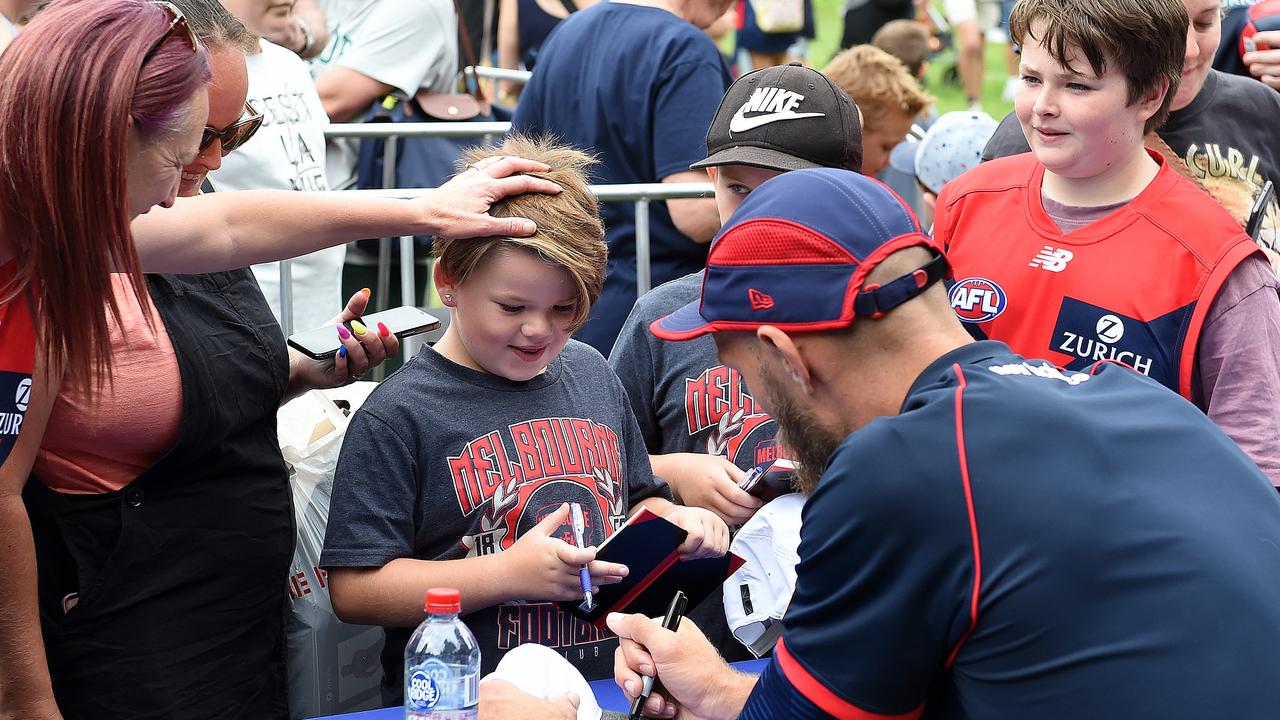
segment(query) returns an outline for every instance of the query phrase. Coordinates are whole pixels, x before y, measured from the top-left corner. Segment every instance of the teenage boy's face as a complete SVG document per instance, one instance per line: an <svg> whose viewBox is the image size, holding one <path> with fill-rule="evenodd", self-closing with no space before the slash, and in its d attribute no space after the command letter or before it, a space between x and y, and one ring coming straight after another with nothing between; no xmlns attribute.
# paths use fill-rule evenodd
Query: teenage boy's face
<svg viewBox="0 0 1280 720"><path fill-rule="evenodd" d="M1098 176L1125 164L1140 147L1144 124L1159 108L1159 101L1128 102L1126 80L1111 61L1103 77L1096 76L1078 48L1069 47L1065 57L1073 59L1073 68L1060 65L1042 44L1029 38L1022 48L1020 72L1021 84L1015 98L1015 111L1031 148L1048 171L1065 178L1080 179ZM1045 25L1039 21L1032 24L1030 35L1034 38L1045 38Z"/></svg>
<svg viewBox="0 0 1280 720"><path fill-rule="evenodd" d="M1178 90L1171 104L1171 110L1179 110L1187 106L1200 91L1211 68L1214 57L1221 40L1221 0L1183 0L1190 20L1182 74Z"/></svg>
<svg viewBox="0 0 1280 720"><path fill-rule="evenodd" d="M440 288L451 293L455 315L449 331L458 333L460 352L445 354L449 359L462 365L515 381L529 380L540 374L562 351L570 336L568 327L574 317L579 294L571 276L563 267L546 262L523 250L500 248L492 251L463 283Z"/></svg>
<svg viewBox="0 0 1280 720"><path fill-rule="evenodd" d="M726 165L707 169L712 175L715 190L715 199L721 223L724 223L750 192L766 181L783 173L783 171L766 169L743 165Z"/></svg>

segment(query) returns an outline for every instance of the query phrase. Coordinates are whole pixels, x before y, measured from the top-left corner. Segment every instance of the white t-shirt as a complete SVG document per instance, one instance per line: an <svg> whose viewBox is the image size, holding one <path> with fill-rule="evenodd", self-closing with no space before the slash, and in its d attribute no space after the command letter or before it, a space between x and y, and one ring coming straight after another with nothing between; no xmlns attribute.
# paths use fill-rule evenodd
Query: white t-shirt
<svg viewBox="0 0 1280 720"><path fill-rule="evenodd" d="M421 90L432 92L451 92L457 75L457 21L452 0L318 0L327 17L330 40L323 52L311 61L311 73L317 79L332 67L345 67L392 87L395 94L408 99ZM330 142L328 161L328 176L333 189L347 189L353 182L358 149L357 140L341 139Z"/></svg>
<svg viewBox="0 0 1280 720"><path fill-rule="evenodd" d="M248 101L265 116L263 124L251 140L223 159L221 168L208 176L216 191L267 189L325 191L330 188L325 174L326 150L323 131L328 121L305 63L291 51L263 40L261 53L247 57L249 84ZM340 245L294 259L291 263L293 314L292 331L305 330L320 326L338 314L344 305L341 295L341 281L346 248ZM280 319L279 262L252 266L253 271L276 317Z"/></svg>

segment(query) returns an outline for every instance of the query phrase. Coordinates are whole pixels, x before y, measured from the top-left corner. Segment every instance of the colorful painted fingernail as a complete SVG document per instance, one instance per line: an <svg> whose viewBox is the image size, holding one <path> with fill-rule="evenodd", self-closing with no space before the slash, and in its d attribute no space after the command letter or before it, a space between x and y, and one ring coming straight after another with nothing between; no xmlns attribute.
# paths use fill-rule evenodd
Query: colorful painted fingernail
<svg viewBox="0 0 1280 720"><path fill-rule="evenodd" d="M350 332L341 324L337 326L337 332L341 340L345 341L350 338Z"/></svg>
<svg viewBox="0 0 1280 720"><path fill-rule="evenodd" d="M347 351L345 345L341 345L338 351L338 356L344 359L347 355Z"/></svg>
<svg viewBox="0 0 1280 720"><path fill-rule="evenodd" d="M367 332L367 328L363 324L356 320L351 320L350 324L356 335L361 336Z"/></svg>
<svg viewBox="0 0 1280 720"><path fill-rule="evenodd" d="M390 335L389 330L385 324L380 321L377 326L379 331L379 333L382 337L386 337Z"/></svg>
<svg viewBox="0 0 1280 720"><path fill-rule="evenodd" d="M369 288L365 287L360 290L361 293L364 294L367 299L371 296L371 291Z"/></svg>

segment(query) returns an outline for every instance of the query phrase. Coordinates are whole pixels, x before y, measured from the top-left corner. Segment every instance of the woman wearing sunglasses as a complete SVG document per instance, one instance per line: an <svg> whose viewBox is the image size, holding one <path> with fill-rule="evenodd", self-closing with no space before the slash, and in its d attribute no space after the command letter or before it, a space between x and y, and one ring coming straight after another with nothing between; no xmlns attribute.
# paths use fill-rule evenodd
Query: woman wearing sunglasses
<svg viewBox="0 0 1280 720"><path fill-rule="evenodd" d="M259 392L280 393L285 361L268 350L269 340L243 347L265 369L252 387L237 387L220 376L204 377L194 393L179 359L178 390L157 388L155 374L122 372L112 361L112 324L123 326L111 269L136 297L161 299L139 271L214 272L286 257L357 237L423 232L468 236L531 233L528 221L489 218L488 204L509 193L557 190L552 184L510 174L543 168L511 157L469 171L419 201L368 201L290 192L223 193L176 200L183 168L197 156L206 123L221 132L226 126L207 119L208 58L176 8L133 0L55 0L0 57L0 304L0 575L10 583L0 595L0 717L59 718L55 689L70 717L284 717L276 696L239 669L247 660L228 647L258 648L259 625L230 626L223 613L239 619L267 606L260 596L226 599L225 576L240 564L283 581L276 524L289 517L287 490L266 498L260 478L244 485L225 475L219 496L203 497L211 482L129 485L110 492L66 488L45 511L53 488L27 480L59 385L101 416L96 378L111 377L110 386L143 385L132 397L158 405L180 393L180 415L169 423L172 444L146 473L161 468L175 478L196 469L179 462L187 439L225 440L220 452L229 459L244 451L216 413L206 416L189 411L210 406L253 405ZM171 287L173 307L227 301L243 333L279 331L254 327L252 309L237 304L239 295L215 284ZM141 426L139 418L117 409L118 434L102 455L136 452L125 444L158 430ZM221 542L256 520L273 530L255 547ZM36 549L42 578L73 578L73 592L37 594ZM172 326L161 312L173 351L200 331ZM219 350L192 374L235 360L228 351ZM214 527L210 542L194 547L186 531ZM21 495L25 486L32 493L36 540ZM50 657L46 661L38 615L44 619ZM186 685L203 662L204 685ZM282 601L267 611L283 613Z"/></svg>
<svg viewBox="0 0 1280 720"><path fill-rule="evenodd" d="M148 302L145 306L122 275L114 275L114 298L122 319L111 323L112 382L96 381L92 404L64 386L57 398L24 496L36 541L42 627L55 695L64 718L141 717L180 705L183 717L286 718L288 711L284 658L285 632L282 612L293 539L287 471L276 439L276 411L284 399L308 388L342 385L398 350L396 338L375 328L347 339L342 356L323 364L289 350L250 269L195 275L147 274ZM214 0L179 0L176 4L209 55L208 118L194 161L182 168L178 197L197 196L204 174L252 136L263 117L247 105L246 48L257 42ZM340 319L360 317L369 298L357 292ZM164 543L148 542L164 527Z"/></svg>

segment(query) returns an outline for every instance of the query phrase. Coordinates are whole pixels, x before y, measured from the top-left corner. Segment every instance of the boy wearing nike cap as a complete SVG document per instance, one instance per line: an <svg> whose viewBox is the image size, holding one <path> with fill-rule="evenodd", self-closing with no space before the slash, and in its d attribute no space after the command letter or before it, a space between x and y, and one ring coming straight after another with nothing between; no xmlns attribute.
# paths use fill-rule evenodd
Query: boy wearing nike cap
<svg viewBox="0 0 1280 720"><path fill-rule="evenodd" d="M762 503L738 487L748 469L777 459L774 421L758 407L736 372L718 362L711 339L676 344L660 342L647 331L652 321L698 298L704 274L700 271L657 287L636 302L608 359L627 391L649 450L654 472L668 483L679 502L712 510L731 525L744 523ZM862 158L860 114L855 104L835 83L816 70L793 64L766 68L742 76L731 85L718 108L707 133L707 157L691 167L706 168L715 185L715 199L722 222L754 188L773 177L791 170L822 166L860 171Z"/></svg>

